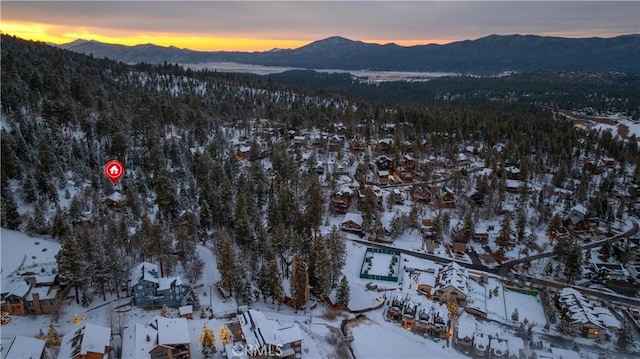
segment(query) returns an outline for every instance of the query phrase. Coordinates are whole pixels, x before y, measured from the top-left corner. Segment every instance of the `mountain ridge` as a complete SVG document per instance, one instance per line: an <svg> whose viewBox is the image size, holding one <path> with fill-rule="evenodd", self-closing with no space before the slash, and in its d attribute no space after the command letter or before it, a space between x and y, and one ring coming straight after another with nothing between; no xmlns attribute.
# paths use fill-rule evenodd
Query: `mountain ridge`
<svg viewBox="0 0 640 359"><path fill-rule="evenodd" d="M213 62L233 62L256 65L323 69L411 71L447 71L477 73L492 73L504 71L548 70L601 72L606 71L640 72L640 34L631 34L608 38L595 37L585 38L570 38L515 34L505 35L493 34L473 40L464 40L441 45L435 44L404 46L393 43L382 44L370 43L338 36L331 36L294 49L283 49L251 52L229 51L200 51L148 44L130 46L79 39L59 46L69 50L101 57L106 57L129 63L145 62L152 63L175 62L185 64Z"/></svg>

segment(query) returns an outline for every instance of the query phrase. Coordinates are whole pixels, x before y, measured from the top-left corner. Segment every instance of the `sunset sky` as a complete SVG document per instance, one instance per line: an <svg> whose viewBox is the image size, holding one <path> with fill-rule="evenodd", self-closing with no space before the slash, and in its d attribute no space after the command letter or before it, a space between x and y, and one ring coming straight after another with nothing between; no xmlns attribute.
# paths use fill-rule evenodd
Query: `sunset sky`
<svg viewBox="0 0 640 359"><path fill-rule="evenodd" d="M35 2L2 0L0 31L23 38L61 44L80 38L129 45L152 43L164 46L170 45L197 50L223 50L262 51L274 48L295 48L323 38L336 35L367 42L385 43L392 42L401 45L436 43L440 44L467 39L475 39L492 34L532 34L569 37L607 37L640 32L640 1L614 2L588 2L508 1L494 2L472 1L413 2L369 1L344 2L278 1L197 1L193 2L151 1L126 2L106 1L55 1Z"/></svg>

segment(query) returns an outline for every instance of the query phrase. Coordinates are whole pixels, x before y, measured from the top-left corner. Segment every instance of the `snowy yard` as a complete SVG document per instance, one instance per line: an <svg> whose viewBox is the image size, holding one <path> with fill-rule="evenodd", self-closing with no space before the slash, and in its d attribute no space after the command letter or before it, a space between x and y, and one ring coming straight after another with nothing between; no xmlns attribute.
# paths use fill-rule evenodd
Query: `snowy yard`
<svg viewBox="0 0 640 359"><path fill-rule="evenodd" d="M367 282L376 285L380 288L394 289L398 287L397 283L387 281L366 279L361 279L359 276L363 260L366 252L367 246L348 241L346 242L347 254L347 259L345 267L343 271L349 281L351 292L349 307L354 310L358 309L362 309L375 306L380 303L378 299L384 295L384 292L372 291L366 288Z"/></svg>
<svg viewBox="0 0 640 359"><path fill-rule="evenodd" d="M417 359L438 358L467 358L450 347L447 347L445 341L441 340L437 343L431 340L418 335L408 332L396 323L391 323L384 320L382 316L382 310L378 310L367 314L367 317L372 319L365 319L358 323L351 326L354 339L352 345L354 353L357 358L382 358L386 359L391 358Z"/></svg>
<svg viewBox="0 0 640 359"><path fill-rule="evenodd" d="M50 264L55 265L56 260L55 257L61 247L59 243L51 240L31 237L23 233L2 228L0 234L1 266L1 270L2 278L5 278L22 265L22 269L37 269L38 271Z"/></svg>

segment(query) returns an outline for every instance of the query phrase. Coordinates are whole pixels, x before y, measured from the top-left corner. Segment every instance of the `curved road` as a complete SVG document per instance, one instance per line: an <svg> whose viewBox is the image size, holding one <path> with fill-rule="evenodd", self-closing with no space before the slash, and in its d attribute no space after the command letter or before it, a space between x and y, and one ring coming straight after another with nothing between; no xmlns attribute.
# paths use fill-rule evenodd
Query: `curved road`
<svg viewBox="0 0 640 359"><path fill-rule="evenodd" d="M503 263L498 266L498 273L502 276L506 276L514 266L523 262L528 259L529 260L536 260L548 257L553 256L553 252L546 252L539 254L530 256L518 259L511 260ZM639 226L637 221L633 221L633 227L624 233L620 233L611 237L606 238L602 240L594 242L581 246L582 250L590 249L598 247L608 242L612 242L620 238L632 236L638 232Z"/></svg>

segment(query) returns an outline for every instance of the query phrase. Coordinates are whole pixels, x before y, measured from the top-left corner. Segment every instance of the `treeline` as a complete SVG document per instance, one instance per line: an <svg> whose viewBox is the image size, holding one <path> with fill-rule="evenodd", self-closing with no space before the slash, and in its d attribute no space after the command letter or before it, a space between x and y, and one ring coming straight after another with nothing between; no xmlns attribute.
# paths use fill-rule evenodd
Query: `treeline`
<svg viewBox="0 0 640 359"><path fill-rule="evenodd" d="M403 103L418 105L432 105L443 100L495 100L528 104L544 105L552 108L571 109L585 109L590 108L594 111L606 111L626 113L636 119L640 119L640 98L637 94L637 89L640 85L640 75L632 73L595 73L532 71L512 74L500 77L459 76L434 78L424 82L409 82L399 81L370 84L347 73L324 73L311 70L293 70L277 74L258 76L253 74L248 76L266 79L271 82L315 91L319 93L339 93L358 100L373 101L388 105Z"/></svg>

